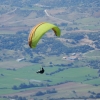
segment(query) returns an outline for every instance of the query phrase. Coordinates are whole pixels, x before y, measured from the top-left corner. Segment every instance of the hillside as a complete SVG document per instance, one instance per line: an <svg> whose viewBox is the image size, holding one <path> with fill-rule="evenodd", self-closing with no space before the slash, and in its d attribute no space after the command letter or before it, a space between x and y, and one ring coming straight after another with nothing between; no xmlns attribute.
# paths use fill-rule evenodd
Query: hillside
<svg viewBox="0 0 100 100"><path fill-rule="evenodd" d="M32 6L33 4L37 4L37 3L41 5L50 6L55 6L59 7L60 6L61 7L66 6L67 7L74 6L78 6L93 7L99 7L100 5L100 1L99 0L93 1L95 0L87 0L89 1L85 0L62 0L64 1L60 0L55 0L57 1L52 0L46 1L48 0L27 0L29 1L25 0L21 1L11 0L0 0L0 4L3 5L3 4L6 5L4 4L8 5L20 7L27 6Z"/></svg>
<svg viewBox="0 0 100 100"><path fill-rule="evenodd" d="M99 91L100 85L100 28L100 0L93 1L95 0L48 0L50 1L44 0L24 0L20 1L12 0L0 0L0 58L0 99L7 100L11 99L26 100L42 100L46 99L50 100L73 99L81 99L86 98L86 99L90 98L91 99L100 98L100 89ZM49 22L54 24L58 26L61 30L61 37L57 38L52 31L47 32L42 38L39 42L36 49L30 49L28 45L28 36L32 27L41 22ZM41 75L35 73L42 65L45 69L45 74Z"/></svg>

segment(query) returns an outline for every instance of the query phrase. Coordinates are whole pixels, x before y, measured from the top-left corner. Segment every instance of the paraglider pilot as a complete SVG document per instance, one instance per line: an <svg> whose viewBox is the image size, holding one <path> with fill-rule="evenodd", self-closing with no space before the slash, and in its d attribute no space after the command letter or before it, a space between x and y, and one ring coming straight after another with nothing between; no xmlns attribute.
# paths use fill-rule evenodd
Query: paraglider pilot
<svg viewBox="0 0 100 100"><path fill-rule="evenodd" d="M45 70L44 70L43 66L42 69L39 70L35 73L38 73L43 74Z"/></svg>

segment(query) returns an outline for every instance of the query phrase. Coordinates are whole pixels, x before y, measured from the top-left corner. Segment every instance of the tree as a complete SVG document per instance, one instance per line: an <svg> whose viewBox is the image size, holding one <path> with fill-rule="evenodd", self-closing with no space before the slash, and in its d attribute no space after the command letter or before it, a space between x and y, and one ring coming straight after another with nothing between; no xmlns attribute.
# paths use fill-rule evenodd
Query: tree
<svg viewBox="0 0 100 100"><path fill-rule="evenodd" d="M15 84L12 88L12 89L17 90L18 88Z"/></svg>
<svg viewBox="0 0 100 100"><path fill-rule="evenodd" d="M57 93L57 90L56 92L55 88L51 89L50 91L50 89L45 92L48 94L53 93Z"/></svg>
<svg viewBox="0 0 100 100"><path fill-rule="evenodd" d="M4 74L1 74L1 76L4 76Z"/></svg>
<svg viewBox="0 0 100 100"><path fill-rule="evenodd" d="M28 85L24 83L21 83L19 86L20 89L23 89L28 87Z"/></svg>
<svg viewBox="0 0 100 100"><path fill-rule="evenodd" d="M39 96L46 94L44 93L40 91L39 91L34 95Z"/></svg>

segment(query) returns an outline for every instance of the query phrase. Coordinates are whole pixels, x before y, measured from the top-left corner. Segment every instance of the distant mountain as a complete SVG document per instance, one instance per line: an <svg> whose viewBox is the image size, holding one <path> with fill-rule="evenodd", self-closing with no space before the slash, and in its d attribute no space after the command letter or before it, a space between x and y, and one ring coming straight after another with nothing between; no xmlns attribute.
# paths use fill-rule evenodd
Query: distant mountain
<svg viewBox="0 0 100 100"><path fill-rule="evenodd" d="M67 6L65 7L73 6L77 6L92 7L100 7L100 0L18 0L20 1L16 0L0 0L0 5L7 4L5 5L19 6L23 6L28 5L26 6L31 6L37 3L40 4L48 6L58 6L56 7L63 6Z"/></svg>
<svg viewBox="0 0 100 100"><path fill-rule="evenodd" d="M50 0L48 1L44 0L39 1L42 3L40 4L43 4L51 6L58 6L56 7L63 6L68 6L66 7L73 6L83 6L87 7L85 6L90 7L94 6L99 7L100 5L100 0Z"/></svg>
<svg viewBox="0 0 100 100"><path fill-rule="evenodd" d="M41 0L18 0L20 1L14 0L0 0L0 5L8 5L20 7L25 6L25 5L30 6L34 4L39 2Z"/></svg>

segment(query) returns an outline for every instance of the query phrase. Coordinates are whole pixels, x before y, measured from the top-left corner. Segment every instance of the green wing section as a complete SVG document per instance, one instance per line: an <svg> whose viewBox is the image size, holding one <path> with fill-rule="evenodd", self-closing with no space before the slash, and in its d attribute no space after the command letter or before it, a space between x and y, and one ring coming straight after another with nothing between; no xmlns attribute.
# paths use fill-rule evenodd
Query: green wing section
<svg viewBox="0 0 100 100"><path fill-rule="evenodd" d="M31 34L31 36L30 40L31 38L30 42L31 40L30 46L31 48L35 48L37 45L37 44L44 34L48 31L52 29L56 36L60 37L61 33L61 32L59 28L59 27L56 26L56 25L49 23L42 23L33 28L30 34Z"/></svg>

